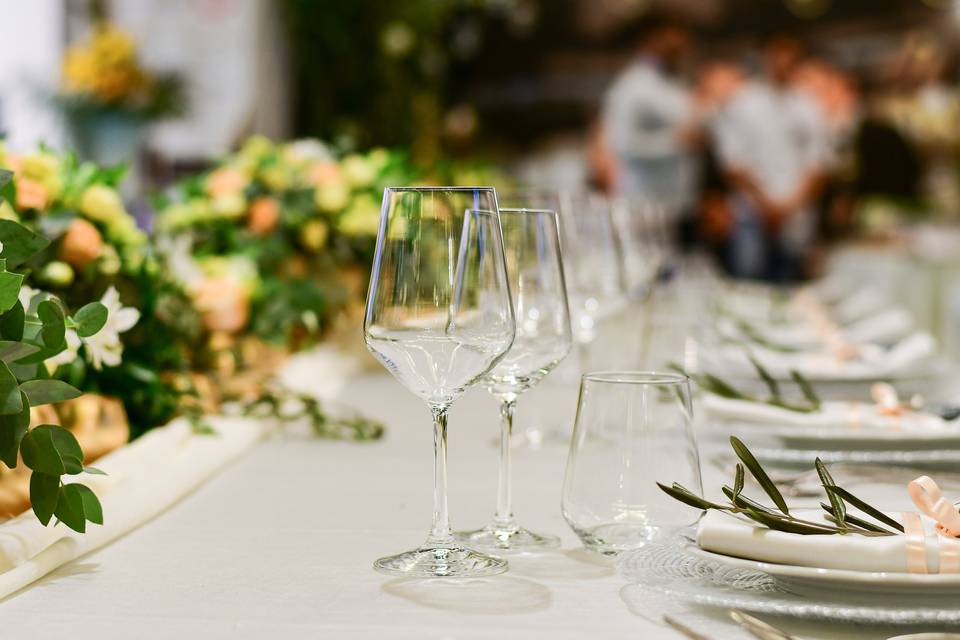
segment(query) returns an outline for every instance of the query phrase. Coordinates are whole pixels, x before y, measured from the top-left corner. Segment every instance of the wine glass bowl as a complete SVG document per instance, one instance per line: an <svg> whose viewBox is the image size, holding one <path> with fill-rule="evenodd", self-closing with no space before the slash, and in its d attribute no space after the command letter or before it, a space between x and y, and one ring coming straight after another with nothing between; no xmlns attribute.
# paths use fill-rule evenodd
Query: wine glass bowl
<svg viewBox="0 0 960 640"><path fill-rule="evenodd" d="M433 526L425 543L414 550L378 560L374 567L381 572L412 577L474 577L497 574L507 569L504 560L469 550L456 542L449 528L446 491L446 446L447 412L451 404L495 365L511 346L516 330L505 263L496 194L491 187L415 187L385 189L364 323L364 336L368 349L400 383L427 403L433 416L435 457Z"/></svg>

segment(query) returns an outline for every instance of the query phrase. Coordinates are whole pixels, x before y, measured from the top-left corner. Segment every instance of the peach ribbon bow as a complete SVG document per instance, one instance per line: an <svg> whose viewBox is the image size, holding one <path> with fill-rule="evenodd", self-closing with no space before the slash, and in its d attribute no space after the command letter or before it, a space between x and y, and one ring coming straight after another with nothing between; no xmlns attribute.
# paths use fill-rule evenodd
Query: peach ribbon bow
<svg viewBox="0 0 960 640"><path fill-rule="evenodd" d="M935 537L938 545L939 566L937 573L960 573L960 528L960 513L958 507L945 498L936 482L928 476L920 476L908 484L908 494L921 513L936 521L939 535ZM927 563L927 539L919 513L905 512L902 516L907 545L907 570L912 573L929 573Z"/></svg>

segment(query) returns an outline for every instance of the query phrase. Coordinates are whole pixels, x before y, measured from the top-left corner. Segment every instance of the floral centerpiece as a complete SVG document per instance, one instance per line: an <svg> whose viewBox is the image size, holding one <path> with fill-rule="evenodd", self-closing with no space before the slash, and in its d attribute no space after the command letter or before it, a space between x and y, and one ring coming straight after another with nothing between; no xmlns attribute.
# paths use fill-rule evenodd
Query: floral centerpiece
<svg viewBox="0 0 960 640"><path fill-rule="evenodd" d="M71 423L109 419L116 427L102 447L112 448L126 442L126 413L132 420L133 435L168 421L182 407L183 397L192 391L187 372L200 366L202 337L200 319L184 290L167 275L155 257L147 237L126 210L116 187L123 174L122 169L103 169L91 163L81 163L71 154L57 154L45 148L19 156L0 149L0 166L13 170L12 180L5 187L7 199L0 207L0 216L18 221L50 242L24 265L30 269L25 286L53 293L71 307L96 299L111 311L106 326L94 337L81 337L73 330L66 330L66 349L47 362L51 375L90 393L82 410L70 406L59 407ZM123 406L118 408L110 398L119 399ZM96 408L90 398L100 398Z"/></svg>
<svg viewBox="0 0 960 640"><path fill-rule="evenodd" d="M207 328L218 335L248 334L295 349L320 337L337 315L361 297L379 221L379 198L384 185L411 182L419 175L402 154L377 149L365 154L350 154L338 160L323 143L307 140L277 145L260 136L249 139L237 153L224 159L211 171L182 182L160 204L156 226L172 270L188 288Z"/></svg>

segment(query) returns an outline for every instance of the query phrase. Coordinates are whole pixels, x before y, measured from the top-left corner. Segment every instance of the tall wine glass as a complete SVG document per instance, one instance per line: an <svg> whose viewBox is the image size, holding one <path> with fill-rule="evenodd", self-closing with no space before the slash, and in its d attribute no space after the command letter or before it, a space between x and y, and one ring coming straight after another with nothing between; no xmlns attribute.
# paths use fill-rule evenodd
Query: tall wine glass
<svg viewBox="0 0 960 640"><path fill-rule="evenodd" d="M515 323L506 269L496 195L493 188L414 187L385 189L364 324L364 337L369 350L402 384L428 404L433 417L435 465L433 526L425 542L417 549L377 560L374 567L381 572L412 577L479 577L505 572L506 561L465 548L453 538L448 521L446 452L447 412L452 403L495 365L509 350L515 336Z"/></svg>
<svg viewBox="0 0 960 640"><path fill-rule="evenodd" d="M618 244L609 201L597 193L565 193L561 194L562 224L565 258L570 270L569 290L572 326L582 370L589 369L590 347L597 337L600 322L614 316L626 306L626 296L621 249Z"/></svg>
<svg viewBox="0 0 960 640"><path fill-rule="evenodd" d="M542 380L570 351L572 339L560 247L558 216L554 211L500 208L509 279L516 319L516 336L508 354L483 378L487 388L500 402L501 429L497 505L492 523L483 529L461 533L458 537L471 545L503 551L532 551L559 546L559 538L532 532L518 525L513 515L511 501L511 440L515 407L519 396Z"/></svg>

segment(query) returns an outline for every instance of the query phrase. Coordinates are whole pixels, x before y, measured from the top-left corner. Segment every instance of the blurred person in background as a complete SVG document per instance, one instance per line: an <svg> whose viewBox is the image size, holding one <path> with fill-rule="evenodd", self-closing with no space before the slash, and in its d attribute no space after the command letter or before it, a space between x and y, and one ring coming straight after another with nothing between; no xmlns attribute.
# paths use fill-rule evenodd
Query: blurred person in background
<svg viewBox="0 0 960 640"><path fill-rule="evenodd" d="M799 41L784 35L776 35L765 43L762 74L738 91L713 124L719 164L730 188L730 230L727 240L728 268L733 276L779 282L795 281L805 276L807 259L815 238L817 223L815 205L821 193L831 145L824 116L814 101L794 85L795 74L803 58L803 48Z"/></svg>
<svg viewBox="0 0 960 640"><path fill-rule="evenodd" d="M614 158L614 191L626 195L640 195L654 199L673 216L684 214L690 209L695 191L695 159L693 154L699 142L700 134L693 95L680 76L681 67L691 52L690 32L680 24L663 20L649 22L642 36L634 59L614 80L604 99L601 130L604 144Z"/></svg>

